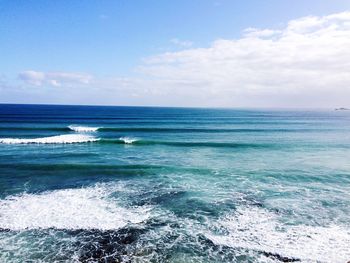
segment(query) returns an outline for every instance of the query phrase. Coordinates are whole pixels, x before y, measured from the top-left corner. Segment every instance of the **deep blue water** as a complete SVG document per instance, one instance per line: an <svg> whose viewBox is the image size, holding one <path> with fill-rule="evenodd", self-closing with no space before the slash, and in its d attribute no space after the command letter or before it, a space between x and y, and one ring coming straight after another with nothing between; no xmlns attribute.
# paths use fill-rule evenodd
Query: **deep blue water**
<svg viewBox="0 0 350 263"><path fill-rule="evenodd" d="M350 111L316 110L261 110L118 107L21 105L0 105L0 262L281 262L285 261L318 262L347 262L350 257Z"/></svg>

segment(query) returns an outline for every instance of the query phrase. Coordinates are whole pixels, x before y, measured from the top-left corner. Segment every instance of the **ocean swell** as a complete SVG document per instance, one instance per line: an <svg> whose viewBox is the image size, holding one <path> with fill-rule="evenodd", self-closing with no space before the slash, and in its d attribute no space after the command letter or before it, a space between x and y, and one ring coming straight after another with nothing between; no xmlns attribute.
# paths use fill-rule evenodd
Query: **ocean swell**
<svg viewBox="0 0 350 263"><path fill-rule="evenodd" d="M137 138L126 137L122 137L118 139L123 143L127 144L131 144L139 140L135 139Z"/></svg>
<svg viewBox="0 0 350 263"><path fill-rule="evenodd" d="M38 138L0 138L0 143L3 144L68 144L77 143L94 142L100 140L97 138L92 136L77 134L69 134L65 135L62 135L46 137Z"/></svg>
<svg viewBox="0 0 350 263"><path fill-rule="evenodd" d="M71 125L67 127L72 131L79 132L96 132L99 128L100 127L96 127L80 126Z"/></svg>
<svg viewBox="0 0 350 263"><path fill-rule="evenodd" d="M147 140L130 137L120 137L119 139L101 138L96 137L91 135L81 134L66 134L64 135L60 135L47 137L37 138L0 138L0 144L69 144L76 143L97 142L105 144L131 144L137 146L153 146L160 145L164 146L181 147L201 147L224 148L270 148L274 145L265 144L232 142L216 142L200 141L196 142L190 141L169 141Z"/></svg>

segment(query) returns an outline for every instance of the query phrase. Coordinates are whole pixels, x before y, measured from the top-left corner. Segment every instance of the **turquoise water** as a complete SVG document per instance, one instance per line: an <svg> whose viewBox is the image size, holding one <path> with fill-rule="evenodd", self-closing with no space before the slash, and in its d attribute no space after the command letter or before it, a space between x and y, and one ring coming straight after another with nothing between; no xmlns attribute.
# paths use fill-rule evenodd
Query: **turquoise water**
<svg viewBox="0 0 350 263"><path fill-rule="evenodd" d="M251 110L64 106L16 105L0 105L0 262L292 262L347 262L350 258L350 111Z"/></svg>

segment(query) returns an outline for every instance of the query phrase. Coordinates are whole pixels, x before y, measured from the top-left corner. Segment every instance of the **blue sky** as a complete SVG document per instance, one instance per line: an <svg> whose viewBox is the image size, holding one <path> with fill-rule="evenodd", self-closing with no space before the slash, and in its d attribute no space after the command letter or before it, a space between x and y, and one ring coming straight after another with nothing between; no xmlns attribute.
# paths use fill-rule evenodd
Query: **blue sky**
<svg viewBox="0 0 350 263"><path fill-rule="evenodd" d="M239 83L229 77L233 74L240 80L244 73L227 71L227 75L221 76L220 80L225 80L225 85L214 86L214 80L198 76L195 80L179 72L183 70L188 71L189 65L183 66L183 56L194 59L193 54L203 49L209 52L214 46L226 50L225 46L219 45L215 46L216 41L224 40L231 41L242 40L247 32L253 28L261 30L285 30L289 22L309 16L320 18L350 10L350 2L346 0L318 1L314 0L302 1L295 0L209 1L200 0L160 1L153 0L143 1L53 1L9 0L0 2L0 103L47 103L137 105L204 106L237 106L241 107L266 106L306 106L310 104L309 100L310 94L292 91L289 95L288 89L252 93L261 82L245 87L245 78ZM348 90L343 88L339 97L327 102L329 91L323 89L320 93L326 96L312 106L331 106L338 103L345 103L341 99ZM190 61L191 69L201 70L201 59ZM303 98L297 104L280 102L294 96ZM166 53L176 57L175 66L164 60ZM231 68L231 64L233 59L221 64L222 72ZM243 92L229 90L230 86L241 87ZM201 53L202 58L217 60ZM184 92L184 82L187 90L195 90L191 93ZM202 93L200 100L204 103L198 102L197 93ZM219 61L232 55L226 53ZM162 58L161 62L157 61L155 66L153 60ZM251 53L260 48L252 47ZM328 23L340 23L334 19ZM272 51L284 47L272 47ZM216 72L210 71L208 75L212 74L216 76ZM266 79L261 71L260 78ZM346 45L339 40L339 46ZM86 96L78 96L85 91ZM201 82L201 89L196 89ZM340 49L336 45L333 50ZM204 86L210 87L209 92ZM276 96L266 101L272 95ZM341 84L347 86L347 82Z"/></svg>

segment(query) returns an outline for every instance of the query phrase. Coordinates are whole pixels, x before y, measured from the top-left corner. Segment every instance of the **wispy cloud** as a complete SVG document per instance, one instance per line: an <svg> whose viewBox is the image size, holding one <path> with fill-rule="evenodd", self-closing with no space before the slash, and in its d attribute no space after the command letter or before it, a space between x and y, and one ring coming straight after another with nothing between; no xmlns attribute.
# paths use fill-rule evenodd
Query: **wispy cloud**
<svg viewBox="0 0 350 263"><path fill-rule="evenodd" d="M171 43L178 46L183 47L187 47L187 48L192 46L193 44L193 42L186 40L181 40L177 38L174 38L170 40Z"/></svg>
<svg viewBox="0 0 350 263"><path fill-rule="evenodd" d="M84 84L86 85L90 83L93 78L92 75L82 73L62 72L44 72L29 70L19 73L19 78L23 81L28 84L37 86L48 85L54 86L59 87L57 86L67 85Z"/></svg>

